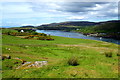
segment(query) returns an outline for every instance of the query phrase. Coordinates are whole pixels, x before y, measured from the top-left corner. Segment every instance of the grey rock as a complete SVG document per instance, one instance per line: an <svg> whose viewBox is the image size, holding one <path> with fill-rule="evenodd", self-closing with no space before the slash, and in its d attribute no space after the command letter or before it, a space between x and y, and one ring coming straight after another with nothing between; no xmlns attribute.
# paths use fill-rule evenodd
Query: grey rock
<svg viewBox="0 0 120 80"><path fill-rule="evenodd" d="M26 62L20 66L15 69L18 69L24 67L28 68L33 67L38 67L36 68L43 67L45 65L49 64L48 63L47 61L36 61L34 62Z"/></svg>

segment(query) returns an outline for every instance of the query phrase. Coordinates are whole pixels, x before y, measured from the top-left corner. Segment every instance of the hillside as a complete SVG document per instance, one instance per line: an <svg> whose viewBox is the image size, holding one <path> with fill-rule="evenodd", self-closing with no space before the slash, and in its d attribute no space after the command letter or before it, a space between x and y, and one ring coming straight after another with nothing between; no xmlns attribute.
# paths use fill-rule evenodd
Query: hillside
<svg viewBox="0 0 120 80"><path fill-rule="evenodd" d="M98 32L113 33L119 33L120 31L120 26L119 28L120 24L120 20L113 20L111 21L97 22L82 21L71 21L58 23L54 23L48 24L37 26L29 26L31 25L27 26L22 26L19 28L34 28L42 30L59 30L70 31L78 29L82 29L81 32L84 32L84 30L88 31L88 30L94 33L94 32L98 33L96 32L100 33Z"/></svg>
<svg viewBox="0 0 120 80"><path fill-rule="evenodd" d="M36 31L36 29L43 30L57 30L68 31L72 31L81 33L85 35L90 35L96 37L98 37L111 38L120 40L120 20L112 20L112 21L96 22L80 21L73 22L71 21L67 22L55 23L48 24L39 26L24 26L17 28L10 28L12 29L19 30L23 29L24 30L31 30L35 29Z"/></svg>
<svg viewBox="0 0 120 80"><path fill-rule="evenodd" d="M82 21L71 21L58 23L44 24L46 25L37 26L38 28L43 27L63 27L76 26L93 26L102 24L107 23L115 23L120 21L118 20L111 20L113 21L108 21L100 22L96 22Z"/></svg>
<svg viewBox="0 0 120 80"><path fill-rule="evenodd" d="M120 20L117 21L112 21L104 22L99 25L98 25L95 27L94 28L95 31L100 32L110 33L113 32L111 33L115 32L113 33L120 32Z"/></svg>
<svg viewBox="0 0 120 80"><path fill-rule="evenodd" d="M119 57L118 49L118 45L116 44L99 41L83 39L69 38L53 36L51 36L54 40L49 41L47 40L26 39L21 38L25 36L26 35L18 36L12 36L7 34L3 34L2 39L2 56L4 56L4 59L2 59L2 77L5 78L118 78L118 55ZM35 62L39 62L42 61L47 62L47 65L40 67L35 67L34 65L30 65L33 64ZM12 32L17 32L14 30L9 30ZM5 31L3 30L3 32L7 32ZM18 67L21 66L23 67Z"/></svg>
<svg viewBox="0 0 120 80"><path fill-rule="evenodd" d="M120 20L116 21L112 21L102 22L98 25L89 27L83 27L78 30L73 30L76 32L80 32L86 35L88 35L95 34L96 36L94 37L100 37L111 38L120 40Z"/></svg>
<svg viewBox="0 0 120 80"><path fill-rule="evenodd" d="M69 25L74 26L93 26L99 24L99 23L92 22L84 21L68 21L70 22L65 22L57 23L53 23L45 25L40 25L43 26L48 27L46 26L53 27L58 27L71 26Z"/></svg>
<svg viewBox="0 0 120 80"><path fill-rule="evenodd" d="M92 26L100 24L98 23L85 21L70 21L68 22L54 23L44 25L38 26L37 27L38 29L49 30L66 30L67 31L74 30L81 26Z"/></svg>

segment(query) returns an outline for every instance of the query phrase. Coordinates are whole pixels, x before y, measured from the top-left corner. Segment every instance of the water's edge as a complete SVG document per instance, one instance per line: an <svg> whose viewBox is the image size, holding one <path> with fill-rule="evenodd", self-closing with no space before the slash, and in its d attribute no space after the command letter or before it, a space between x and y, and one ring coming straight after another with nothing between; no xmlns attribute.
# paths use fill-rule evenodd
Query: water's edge
<svg viewBox="0 0 120 80"><path fill-rule="evenodd" d="M108 38L94 37L90 36L86 36L80 33L72 32L68 32L56 30L36 30L36 32L41 33L43 33L55 36L67 37L72 38L77 38L86 39L97 40L109 42L113 43L118 44L120 45L120 40L117 40Z"/></svg>

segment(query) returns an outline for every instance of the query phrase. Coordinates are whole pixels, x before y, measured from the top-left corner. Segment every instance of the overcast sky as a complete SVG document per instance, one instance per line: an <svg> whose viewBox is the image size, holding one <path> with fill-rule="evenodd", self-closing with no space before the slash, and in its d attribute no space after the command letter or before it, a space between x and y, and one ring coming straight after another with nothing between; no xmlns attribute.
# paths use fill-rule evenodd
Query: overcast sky
<svg viewBox="0 0 120 80"><path fill-rule="evenodd" d="M2 19L1 17L2 25L0 26L8 26L13 27L17 26L30 25L35 25L35 26L43 24L58 22L71 21L91 21L95 22L111 20L117 20L118 18L118 3L116 2L47 2L35 1L30 1L30 2L22 0L24 1L20 2L9 2L5 1L0 3L0 11L2 11Z"/></svg>

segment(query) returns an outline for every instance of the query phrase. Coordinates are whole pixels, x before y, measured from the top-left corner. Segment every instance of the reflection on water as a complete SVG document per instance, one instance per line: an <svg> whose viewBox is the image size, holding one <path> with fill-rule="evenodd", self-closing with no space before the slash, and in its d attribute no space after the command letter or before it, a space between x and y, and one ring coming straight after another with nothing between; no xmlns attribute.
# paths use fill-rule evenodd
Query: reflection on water
<svg viewBox="0 0 120 80"><path fill-rule="evenodd" d="M55 36L59 36L66 37L75 38L88 39L97 40L109 42L113 43L120 44L120 40L111 39L99 37L96 37L86 36L82 34L73 32L67 32L55 30L36 30L36 32L48 34Z"/></svg>

